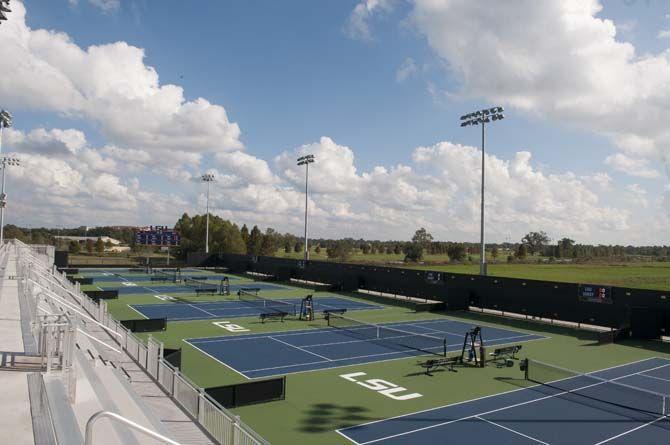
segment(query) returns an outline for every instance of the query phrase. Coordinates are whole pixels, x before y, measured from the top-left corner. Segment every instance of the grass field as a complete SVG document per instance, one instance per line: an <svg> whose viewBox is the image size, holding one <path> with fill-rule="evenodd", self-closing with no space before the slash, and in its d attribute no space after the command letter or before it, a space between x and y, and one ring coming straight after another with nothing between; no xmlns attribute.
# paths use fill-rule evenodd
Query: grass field
<svg viewBox="0 0 670 445"><path fill-rule="evenodd" d="M234 410L248 424L274 444L317 443L321 445L340 445L348 442L336 433L336 429L516 389L527 384L517 366L500 368L490 365L484 368L461 368L456 373L436 372L432 377L425 375L417 365L419 358L411 357L287 375L287 400L241 407ZM583 371L590 371L655 356L670 357L667 345L655 342L597 345L594 333L474 313L417 313L410 309L389 304L378 310L361 310L348 314L357 319L375 323L443 319L461 321L473 326L480 325L484 329L503 328L543 336L548 338L524 343L521 355ZM212 323L223 320L169 321L167 331L150 333L164 343L166 348L182 348L182 372L198 385L204 388L242 382L243 377L184 341L206 337L230 337L243 334L231 333ZM257 334L268 332L281 333L298 330L325 329L327 323L318 315L316 320L309 322L290 319L284 322L261 323L257 317L224 318ZM341 374L363 372L367 378L384 379L422 396L410 400L396 401L344 379ZM166 304L153 292L122 295L116 300L108 300L109 311L116 319L139 318L130 304ZM234 301L234 296L201 296L177 291L178 285L170 285L159 295L170 295L177 299L174 304L188 304L205 301ZM623 278L607 268L583 268L563 269L570 270L570 275L584 281L602 281L601 277L619 281ZM648 267L613 269L626 271L628 279L635 276L658 283L658 278L667 268L655 265ZM556 267L537 266L524 270L534 278L558 279L562 277ZM261 292L265 298L302 297L308 293L306 289L294 288ZM118 282L106 282L99 276L91 288L128 287ZM520 271L511 266L491 267L497 273L512 276ZM475 272L475 266L460 266L456 269L445 266L442 270ZM125 274L127 280L140 279L142 274ZM252 284L249 280L237 278L230 282ZM353 295L341 295L346 299L359 300ZM175 293L170 292L170 286L174 286ZM150 334L139 334L145 338Z"/></svg>
<svg viewBox="0 0 670 445"><path fill-rule="evenodd" d="M604 263L600 262L586 263L549 263L545 264L529 263L509 263L501 261L488 263L488 274L494 276L564 282L598 284L645 289L670 290L670 262L652 262ZM478 255L473 256L473 262L464 264L456 263L449 263L447 255L425 255L423 263L402 263L404 255L384 254L364 255L359 251L355 251L350 258L351 262L383 264L388 266L469 274L479 274ZM302 253L286 253L282 251L277 253L278 257L302 258ZM315 260L327 260L324 248L320 254L311 253L311 258Z"/></svg>

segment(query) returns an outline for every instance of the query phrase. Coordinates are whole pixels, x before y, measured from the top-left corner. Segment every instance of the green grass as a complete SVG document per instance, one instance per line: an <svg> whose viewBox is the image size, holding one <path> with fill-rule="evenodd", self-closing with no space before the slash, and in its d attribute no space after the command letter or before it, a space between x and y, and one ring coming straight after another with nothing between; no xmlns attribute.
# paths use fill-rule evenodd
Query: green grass
<svg viewBox="0 0 670 445"><path fill-rule="evenodd" d="M356 365L339 368L291 374L287 376L287 400L242 407L234 410L248 424L275 445L305 443L324 445L341 445L347 442L333 431L340 428L517 389L526 385L518 366L511 368L460 368L457 373L437 372L431 377L425 375L417 365L418 357ZM446 314L418 313L398 306L388 306L383 310L357 311L349 315L368 322L407 321L448 317L475 325L500 327L542 335L549 338L524 343L521 355L582 371L590 371L655 356L670 357L667 345L657 342L627 342L623 344L597 345L595 334L565 328L474 313L460 312ZM167 331L150 334L170 348L182 347L182 371L199 386L210 387L242 382L244 378L185 342L189 338L235 335L212 324L213 320L169 322ZM423 396L405 401L395 401L343 379L340 374L365 371L367 377L387 380ZM249 329L252 333L273 332L326 327L322 318L312 322L296 321L260 323L256 317L228 319ZM127 304L150 303L165 303L149 294L119 296L118 300L108 300L108 306L113 316L120 318L138 318L137 314ZM523 272L527 278L559 279L570 266L533 266ZM594 277L610 276L619 280L622 276L580 266L568 274L584 281L598 281ZM298 288L288 291L263 292L263 296L304 296L308 290ZM512 277L521 270L511 265L501 265L498 274ZM172 294L186 301L201 301L219 297ZM668 270L658 265L650 266L648 277L657 276ZM445 266L443 270L466 271L467 265L455 269Z"/></svg>
<svg viewBox="0 0 670 445"><path fill-rule="evenodd" d="M503 260L492 262L489 258L488 275L502 277L578 283L600 284L643 289L670 290L670 262L632 262L622 263L618 262L608 263L599 262L581 263L508 263ZM469 274L479 274L479 255L472 255L472 262L464 263L450 263L447 255L425 255L422 263L403 263L403 254L373 254L365 255L359 250L355 248L348 261L354 263L370 263L388 266ZM279 257L302 259L303 252L286 253L282 250L275 254ZM317 255L312 248L310 255L312 260L328 260L324 249ZM533 257L534 262L543 257Z"/></svg>
<svg viewBox="0 0 670 445"><path fill-rule="evenodd" d="M670 290L670 262L650 262L648 263L599 264L514 264L500 263L488 265L488 274L493 276L577 283L584 283L601 284L644 289ZM447 264L449 265L408 265L411 268L470 274L479 274L479 265Z"/></svg>

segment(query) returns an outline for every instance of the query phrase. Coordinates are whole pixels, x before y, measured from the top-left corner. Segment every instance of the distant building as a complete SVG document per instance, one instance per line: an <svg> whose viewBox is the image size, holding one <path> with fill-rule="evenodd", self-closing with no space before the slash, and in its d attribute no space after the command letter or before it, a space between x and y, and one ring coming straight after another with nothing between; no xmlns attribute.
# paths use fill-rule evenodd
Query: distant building
<svg viewBox="0 0 670 445"><path fill-rule="evenodd" d="M107 236L96 237L76 236L56 236L53 238L68 241L76 241L80 243L85 243L89 240L96 242L99 238L105 243L109 242L114 245L119 245L123 243L121 241Z"/></svg>

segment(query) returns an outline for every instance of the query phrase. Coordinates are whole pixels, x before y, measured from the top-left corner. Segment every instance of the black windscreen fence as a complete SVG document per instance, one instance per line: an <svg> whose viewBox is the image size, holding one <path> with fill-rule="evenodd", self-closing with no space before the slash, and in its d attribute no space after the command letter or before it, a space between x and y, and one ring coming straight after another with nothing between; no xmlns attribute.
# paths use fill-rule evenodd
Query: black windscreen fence
<svg viewBox="0 0 670 445"><path fill-rule="evenodd" d="M177 349L172 349L164 348L164 354L163 358L175 368L180 370L181 366L181 348Z"/></svg>
<svg viewBox="0 0 670 445"><path fill-rule="evenodd" d="M295 279L328 284L332 290L377 292L386 294L435 300L444 303L445 310L467 310L471 307L526 315L532 317L595 325L618 329L629 328L635 322L637 329L631 329L632 336L650 336L656 338L670 334L670 310L670 291L658 291L605 286L604 298L590 298L585 293L585 288L598 291L599 285L518 279L399 268L318 261L308 261L271 257L257 257L235 254L221 254L209 255L198 253L189 255L188 262L192 266L226 267L233 273L255 272L270 275L281 281ZM640 322L646 319L652 322L648 328ZM393 304L393 300L385 299L386 303ZM631 313L634 306L637 314Z"/></svg>
<svg viewBox="0 0 670 445"><path fill-rule="evenodd" d="M114 290L112 291L84 291L85 294L90 298L95 301L111 299L118 299L118 291Z"/></svg>
<svg viewBox="0 0 670 445"><path fill-rule="evenodd" d="M167 318L156 318L154 319L139 319L121 320L120 323L132 332L145 332L164 331L167 326Z"/></svg>
<svg viewBox="0 0 670 445"><path fill-rule="evenodd" d="M206 393L208 394L224 407L229 408L284 399L286 394L286 376L278 378L247 382L238 384L215 387L205 389Z"/></svg>

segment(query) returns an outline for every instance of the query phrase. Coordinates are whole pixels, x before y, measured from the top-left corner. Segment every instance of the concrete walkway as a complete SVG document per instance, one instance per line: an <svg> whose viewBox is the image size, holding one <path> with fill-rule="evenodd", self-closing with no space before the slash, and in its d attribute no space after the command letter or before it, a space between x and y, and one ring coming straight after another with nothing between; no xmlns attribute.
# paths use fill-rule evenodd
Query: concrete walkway
<svg viewBox="0 0 670 445"><path fill-rule="evenodd" d="M0 363L0 387L3 393L3 401L0 405L0 443L21 445L34 444L34 439L27 378L28 373L23 371L10 371L5 368L10 363ZM22 336L21 325L21 317L18 296L17 282L14 277L16 276L16 263L14 255L9 255L6 264L0 264L0 280L0 351L7 354L3 354L4 359L13 355L20 356L25 352Z"/></svg>

